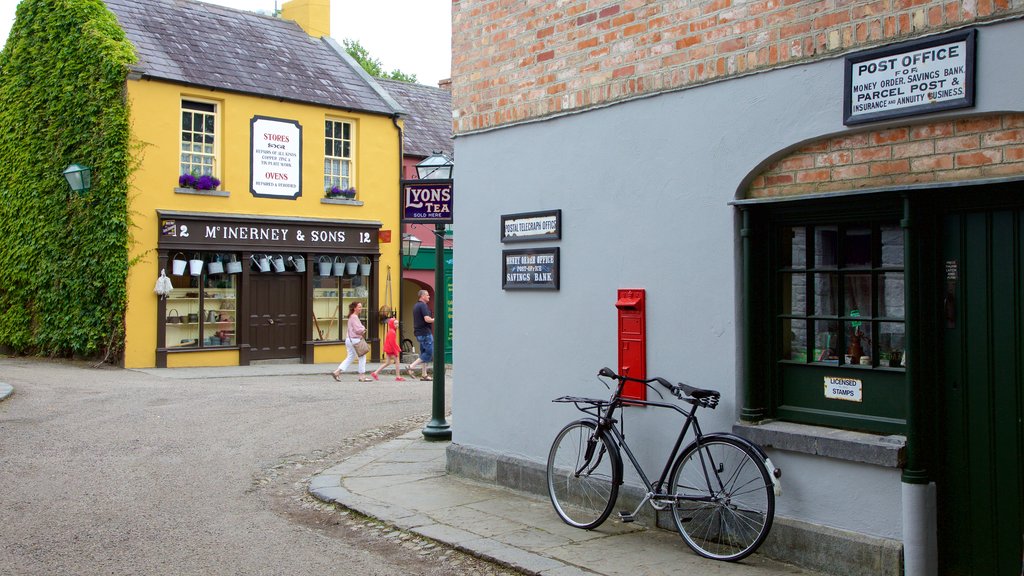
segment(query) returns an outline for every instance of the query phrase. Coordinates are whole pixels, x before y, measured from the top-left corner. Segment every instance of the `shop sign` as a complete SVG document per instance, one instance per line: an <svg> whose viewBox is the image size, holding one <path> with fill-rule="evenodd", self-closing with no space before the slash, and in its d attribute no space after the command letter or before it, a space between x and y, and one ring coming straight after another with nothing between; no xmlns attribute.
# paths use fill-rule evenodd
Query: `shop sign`
<svg viewBox="0 0 1024 576"><path fill-rule="evenodd" d="M862 381L859 379L840 377L836 377L824 376L824 394L825 398L858 402L862 402Z"/></svg>
<svg viewBox="0 0 1024 576"><path fill-rule="evenodd" d="M561 210L548 211L503 215L501 217L501 239L502 243L551 240L559 240L561 236Z"/></svg>
<svg viewBox="0 0 1024 576"><path fill-rule="evenodd" d="M403 196L403 206L402 219L404 223L435 224L453 223L453 182L449 180L411 180L402 182Z"/></svg>
<svg viewBox="0 0 1024 576"><path fill-rule="evenodd" d="M173 214L161 214L160 226L161 234L159 243L161 247L186 249L199 246L229 249L241 249L252 247L264 250L284 249L302 251L328 250L345 248L371 252L378 250L378 236L376 228L339 225L333 222L324 222L301 220L244 220L207 215L197 216Z"/></svg>
<svg viewBox="0 0 1024 576"><path fill-rule="evenodd" d="M540 248L525 250L503 250L502 279L502 290L559 290L559 248L553 248Z"/></svg>
<svg viewBox="0 0 1024 576"><path fill-rule="evenodd" d="M968 30L868 51L849 56L845 59L844 109L844 124L848 125L974 106L975 52L976 30Z"/></svg>
<svg viewBox="0 0 1024 576"><path fill-rule="evenodd" d="M301 145L302 129L297 121L256 116L251 119L251 168L250 172L251 192L254 196L293 199L301 196Z"/></svg>

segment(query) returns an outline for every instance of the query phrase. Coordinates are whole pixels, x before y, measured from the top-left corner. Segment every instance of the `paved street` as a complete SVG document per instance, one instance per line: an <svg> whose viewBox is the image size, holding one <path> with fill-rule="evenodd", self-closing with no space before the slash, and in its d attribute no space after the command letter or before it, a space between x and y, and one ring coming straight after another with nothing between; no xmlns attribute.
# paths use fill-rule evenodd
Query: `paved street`
<svg viewBox="0 0 1024 576"><path fill-rule="evenodd" d="M326 375L329 366L307 367L321 373L292 375L265 369L262 376L238 377L239 368L140 372L76 363L0 358L0 381L12 385L15 392L0 404L0 574L395 574L504 573L499 568L317 501L304 492L307 478L360 450L423 424L429 413L431 383L418 381L359 383L351 373L339 384Z"/></svg>

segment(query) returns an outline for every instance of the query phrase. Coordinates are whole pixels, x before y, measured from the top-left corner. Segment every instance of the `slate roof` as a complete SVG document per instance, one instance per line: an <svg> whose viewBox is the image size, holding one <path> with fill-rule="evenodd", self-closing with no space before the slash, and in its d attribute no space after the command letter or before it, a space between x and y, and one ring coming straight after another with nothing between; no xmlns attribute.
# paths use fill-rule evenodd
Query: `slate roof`
<svg viewBox="0 0 1024 576"><path fill-rule="evenodd" d="M427 157L435 151L445 151L449 156L453 156L451 101L451 92L445 89L412 83L381 79L375 81L389 92L408 114L404 119L404 155Z"/></svg>
<svg viewBox="0 0 1024 576"><path fill-rule="evenodd" d="M312 38L295 22L190 0L105 0L136 49L139 60L134 71L142 76L208 88L277 98L350 110L387 114L401 113L376 88L354 61L339 54L340 47L333 40Z"/></svg>

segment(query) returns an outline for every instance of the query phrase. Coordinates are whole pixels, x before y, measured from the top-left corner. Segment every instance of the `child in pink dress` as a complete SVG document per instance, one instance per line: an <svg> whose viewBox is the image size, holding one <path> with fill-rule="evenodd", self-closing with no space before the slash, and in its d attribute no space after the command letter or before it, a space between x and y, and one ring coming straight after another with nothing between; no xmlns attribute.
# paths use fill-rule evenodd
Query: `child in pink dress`
<svg viewBox="0 0 1024 576"><path fill-rule="evenodd" d="M383 349L385 356L385 360L377 370L371 373L374 380L378 380L379 373L386 367L394 364L396 373L396 381L406 381L401 375L400 361L401 349L397 340L397 330L398 322L394 317L387 320L387 332L384 341Z"/></svg>

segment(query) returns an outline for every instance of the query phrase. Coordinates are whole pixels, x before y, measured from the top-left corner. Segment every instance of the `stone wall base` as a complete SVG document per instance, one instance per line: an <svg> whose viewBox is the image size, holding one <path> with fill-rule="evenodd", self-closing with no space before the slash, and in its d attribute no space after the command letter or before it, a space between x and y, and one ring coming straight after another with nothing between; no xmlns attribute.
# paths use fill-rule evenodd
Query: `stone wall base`
<svg viewBox="0 0 1024 576"><path fill-rule="evenodd" d="M874 537L782 517L776 516L769 537L757 552L771 558L825 573L846 576L899 576L902 572L902 543L896 540ZM447 470L450 474L533 494L547 495L545 465L523 458L453 443L447 449ZM657 513L646 504L637 517L637 522L649 527L654 526L674 530L670 512ZM643 497L643 492L633 487L623 486L617 502L617 510L633 510Z"/></svg>

